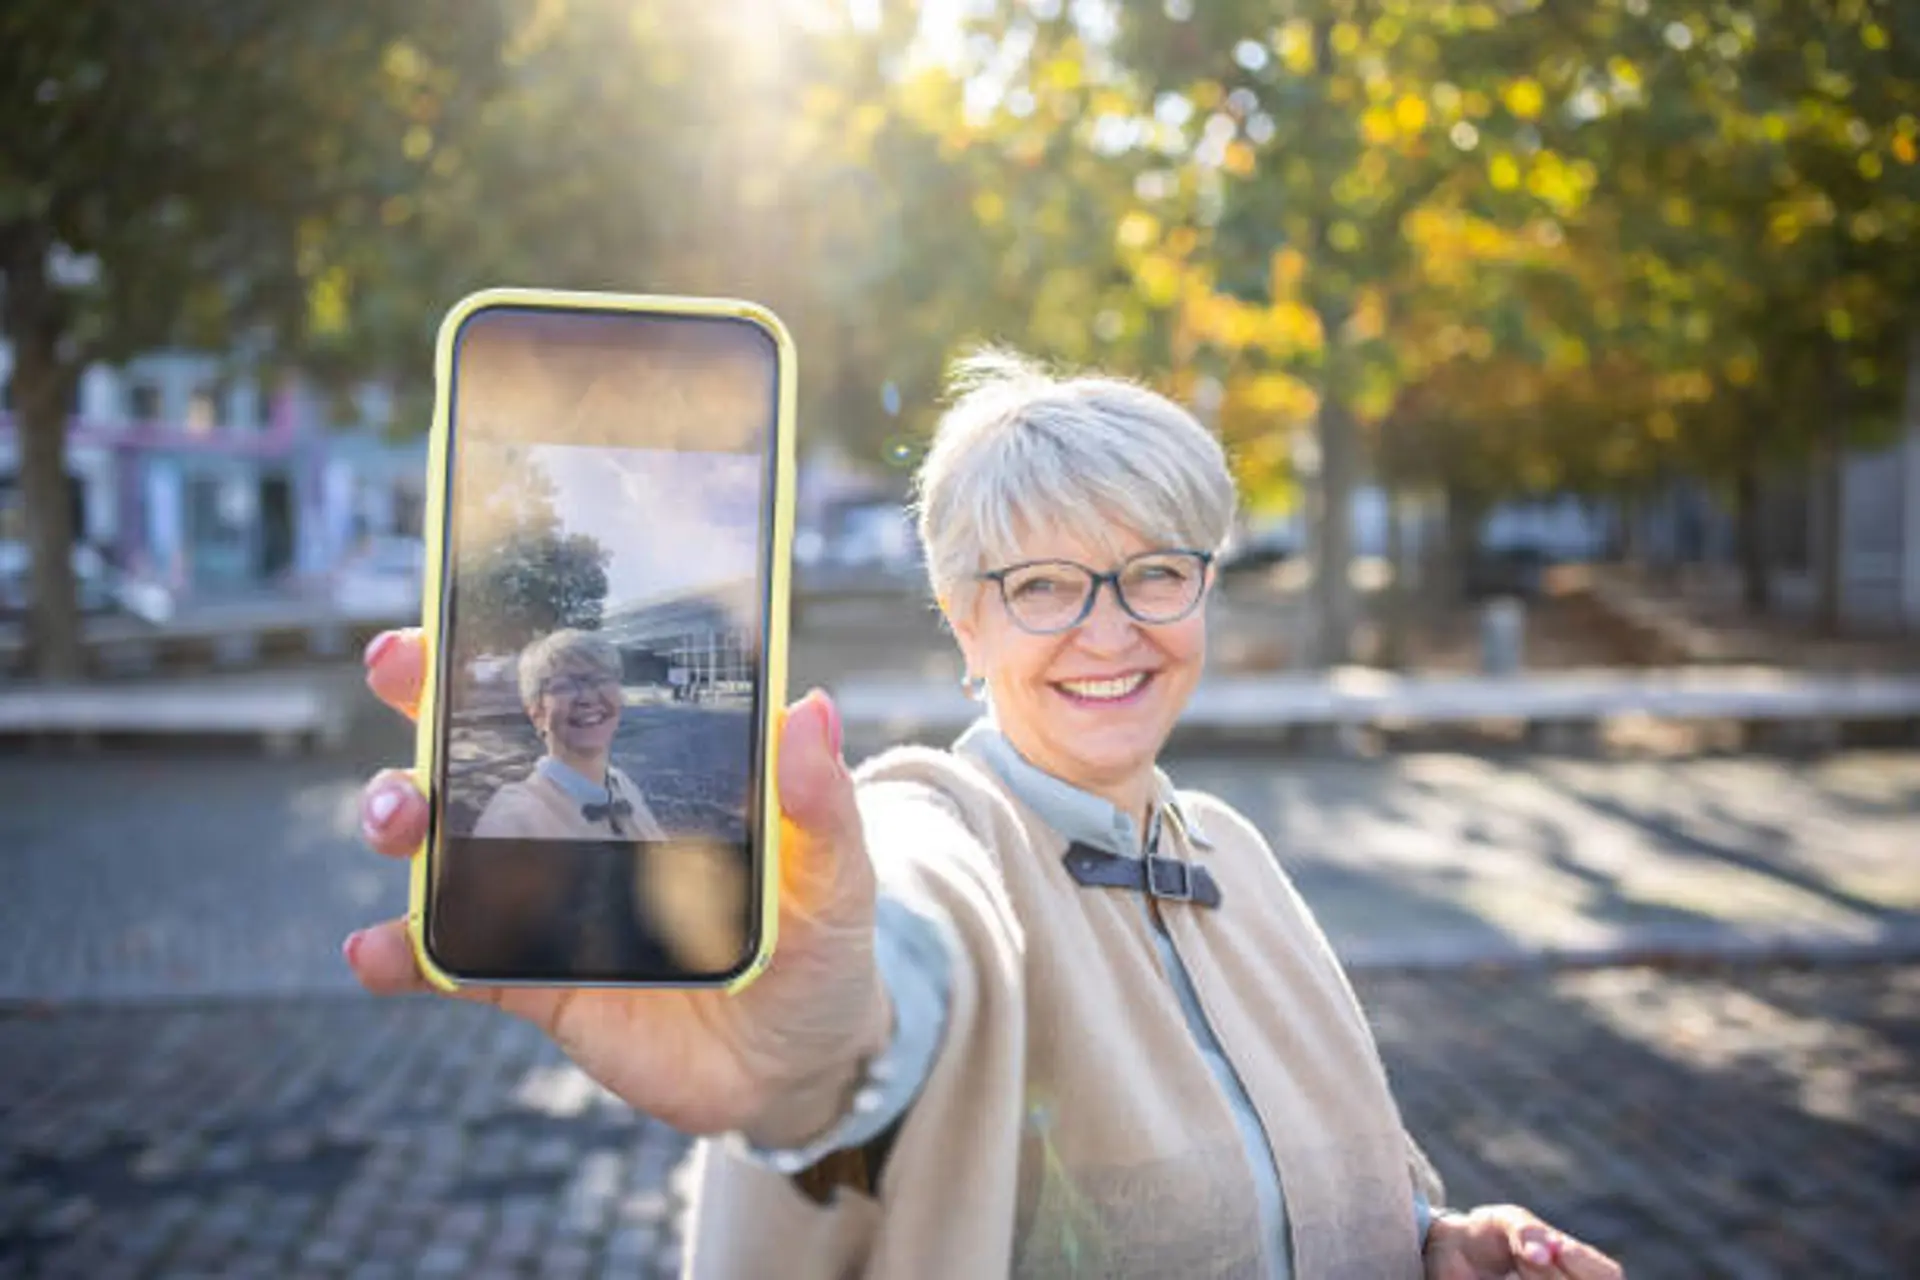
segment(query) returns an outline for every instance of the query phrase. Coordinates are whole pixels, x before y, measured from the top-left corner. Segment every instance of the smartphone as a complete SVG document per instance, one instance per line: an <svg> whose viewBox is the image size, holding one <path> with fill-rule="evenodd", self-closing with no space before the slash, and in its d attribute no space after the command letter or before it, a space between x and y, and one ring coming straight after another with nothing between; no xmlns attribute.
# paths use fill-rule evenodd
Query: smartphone
<svg viewBox="0 0 1920 1280"><path fill-rule="evenodd" d="M436 350L436 409L429 451L423 621L430 673L419 709L415 775L430 802L430 828L413 868L409 923L420 965L433 983L739 988L765 967L775 946L779 831L774 752L784 685L793 492L795 352L783 325L766 309L741 301L498 289L464 298L443 319Z"/></svg>

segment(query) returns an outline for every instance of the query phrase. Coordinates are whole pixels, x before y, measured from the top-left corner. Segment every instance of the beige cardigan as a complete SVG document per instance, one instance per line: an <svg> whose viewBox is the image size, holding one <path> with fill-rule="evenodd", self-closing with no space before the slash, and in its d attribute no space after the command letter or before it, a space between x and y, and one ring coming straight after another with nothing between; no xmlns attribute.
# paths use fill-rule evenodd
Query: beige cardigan
<svg viewBox="0 0 1920 1280"><path fill-rule="evenodd" d="M485 838L514 838L604 840L619 838L607 822L587 822L580 804L560 786L536 769L520 781L502 784L488 801L476 821L473 835ZM630 839L663 840L666 834L647 805L638 787L618 768L608 764L608 775L619 795L634 807L623 836Z"/></svg>
<svg viewBox="0 0 1920 1280"><path fill-rule="evenodd" d="M822 1207L727 1139L702 1142L683 1274L695 1277L857 1277L939 1280L984 1277L1259 1277L1268 1274L1253 1187L1228 1104L1198 1051L1132 894L1076 886L1061 864L1067 841L1016 800L986 767L949 752L902 747L870 762L856 774L869 843L885 890L939 923L957 960L942 1051L891 1152L874 1200L843 1187ZM1167 822L1162 854L1205 861L1224 890L1221 910L1169 903L1162 915L1204 1009L1268 1132L1285 1193L1295 1280L1410 1280L1423 1274L1411 1192L1428 1168L1405 1134L1366 1020L1325 938L1258 832L1228 806L1203 794L1181 793L1181 805L1207 833L1212 847L1199 850L1176 822Z"/></svg>

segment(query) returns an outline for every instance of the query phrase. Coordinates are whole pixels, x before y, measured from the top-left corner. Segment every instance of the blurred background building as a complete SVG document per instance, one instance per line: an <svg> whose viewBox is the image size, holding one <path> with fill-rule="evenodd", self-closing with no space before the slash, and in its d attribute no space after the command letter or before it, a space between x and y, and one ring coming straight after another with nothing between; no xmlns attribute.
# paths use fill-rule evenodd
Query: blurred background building
<svg viewBox="0 0 1920 1280"><path fill-rule="evenodd" d="M416 611L425 462L424 438L418 431L391 438L380 388L362 388L355 422L337 422L325 398L296 376L265 382L223 373L229 363L215 355L158 353L83 371L68 418L67 485L82 603L92 612L127 607L122 587L128 582L159 588L177 604L267 594L372 601L380 592L367 579L414 576L414 594L387 592L385 608ZM16 613L28 605L25 514L18 469L18 428L12 406L11 352L0 343L0 601Z"/></svg>

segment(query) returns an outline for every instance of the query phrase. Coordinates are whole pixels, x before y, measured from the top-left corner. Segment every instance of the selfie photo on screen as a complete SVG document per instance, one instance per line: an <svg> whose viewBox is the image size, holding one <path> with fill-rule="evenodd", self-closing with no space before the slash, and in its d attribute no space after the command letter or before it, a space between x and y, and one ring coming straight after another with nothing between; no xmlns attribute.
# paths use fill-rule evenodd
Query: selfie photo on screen
<svg viewBox="0 0 1920 1280"><path fill-rule="evenodd" d="M449 833L460 835L565 839L744 838L754 641L750 628L756 517L754 458L730 455L547 446L527 448L472 446L474 452L495 455L476 467L478 523L458 572L463 651L454 655L460 677L451 694Z"/></svg>

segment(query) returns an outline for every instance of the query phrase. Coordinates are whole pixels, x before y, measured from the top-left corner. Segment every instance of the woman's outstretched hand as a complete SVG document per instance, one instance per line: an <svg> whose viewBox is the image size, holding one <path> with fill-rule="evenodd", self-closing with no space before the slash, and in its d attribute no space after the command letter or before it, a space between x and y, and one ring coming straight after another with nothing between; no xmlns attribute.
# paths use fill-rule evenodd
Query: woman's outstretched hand
<svg viewBox="0 0 1920 1280"><path fill-rule="evenodd" d="M463 986L457 997L487 1003L539 1026L587 1073L638 1110L691 1134L739 1130L764 1145L796 1145L824 1129L838 1116L863 1058L883 1048L892 1018L873 956L875 885L850 776L842 758L838 715L828 698L817 690L790 707L780 738L777 785L782 816L778 945L770 967L743 992ZM408 771L393 769L376 775L362 792L362 835L376 851L396 859L419 856L429 809ZM363 986L378 995L433 991L418 969L403 918L358 930L344 944L345 957ZM427 662L421 634L411 630L384 633L366 649L367 683L381 699L411 719L416 715Z"/></svg>
<svg viewBox="0 0 1920 1280"><path fill-rule="evenodd" d="M1426 1280L1505 1280L1516 1275L1523 1280L1623 1280L1624 1272L1617 1262L1600 1251L1547 1225L1526 1209L1511 1205L1480 1206L1469 1213L1443 1215L1432 1223L1425 1249Z"/></svg>

